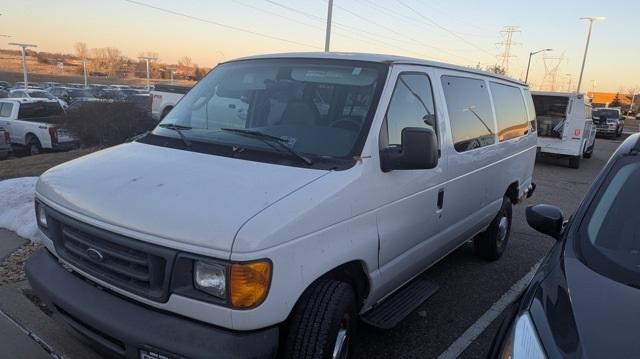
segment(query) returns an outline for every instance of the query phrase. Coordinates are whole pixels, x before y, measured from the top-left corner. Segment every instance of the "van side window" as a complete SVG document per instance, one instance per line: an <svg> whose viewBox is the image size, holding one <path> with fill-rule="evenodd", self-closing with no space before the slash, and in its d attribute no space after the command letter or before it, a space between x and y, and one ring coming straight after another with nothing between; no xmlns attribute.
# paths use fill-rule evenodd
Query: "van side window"
<svg viewBox="0 0 640 359"><path fill-rule="evenodd" d="M0 103L0 117L10 117L12 111L13 105L14 104L8 103Z"/></svg>
<svg viewBox="0 0 640 359"><path fill-rule="evenodd" d="M400 145L402 130L408 127L412 127L431 128L437 133L436 119L434 107L434 102L430 79L426 74L410 73L404 73L399 76L385 117L388 145Z"/></svg>
<svg viewBox="0 0 640 359"><path fill-rule="evenodd" d="M524 101L520 89L516 87L490 82L490 88L494 103L498 129L498 138L500 142L526 135L529 129L529 122L527 115Z"/></svg>
<svg viewBox="0 0 640 359"><path fill-rule="evenodd" d="M453 76L442 76L441 80L448 109L448 113L451 124L452 135L454 146L457 152L463 152L494 144L495 142L495 132L492 109L488 91L483 80Z"/></svg>

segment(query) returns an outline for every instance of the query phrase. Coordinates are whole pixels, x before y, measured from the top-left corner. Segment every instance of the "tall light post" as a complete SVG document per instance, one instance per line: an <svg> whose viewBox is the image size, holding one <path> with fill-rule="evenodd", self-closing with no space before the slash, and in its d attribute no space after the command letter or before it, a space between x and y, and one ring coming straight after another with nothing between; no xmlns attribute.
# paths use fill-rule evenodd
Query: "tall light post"
<svg viewBox="0 0 640 359"><path fill-rule="evenodd" d="M82 61L83 67L84 83L84 87L87 88L88 86L87 74L86 63L86 59L83 59Z"/></svg>
<svg viewBox="0 0 640 359"><path fill-rule="evenodd" d="M18 46L21 47L22 62L23 68L24 88L27 89L28 87L27 69L26 60L26 49L30 47L37 47L37 45L28 44L22 43L9 43L8 45Z"/></svg>
<svg viewBox="0 0 640 359"><path fill-rule="evenodd" d="M552 49L548 48L540 50L537 51L531 52L530 51L529 57L526 74L525 79L525 83L528 83L528 79L531 61L533 55L543 52L552 51Z"/></svg>
<svg viewBox="0 0 640 359"><path fill-rule="evenodd" d="M324 51L329 53L330 49L331 26L332 22L332 16L333 0L328 0L327 21L326 30L325 47Z"/></svg>
<svg viewBox="0 0 640 359"><path fill-rule="evenodd" d="M147 77L146 88L148 92L150 89L150 61L157 60L157 58L153 57L145 56L143 56L138 59L145 60L146 64L146 73Z"/></svg>
<svg viewBox="0 0 640 359"><path fill-rule="evenodd" d="M596 21L605 19L605 17L599 16L593 16L591 17L581 17L580 20L588 20L589 22L589 27L587 39L583 58L580 74L576 92L579 93L580 91L583 75L588 51L593 24Z"/></svg>

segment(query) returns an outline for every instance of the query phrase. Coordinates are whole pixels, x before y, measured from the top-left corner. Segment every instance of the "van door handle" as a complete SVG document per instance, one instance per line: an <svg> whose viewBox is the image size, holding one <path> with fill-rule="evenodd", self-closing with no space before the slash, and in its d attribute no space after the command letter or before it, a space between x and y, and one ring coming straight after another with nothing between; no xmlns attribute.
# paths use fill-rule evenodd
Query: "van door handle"
<svg viewBox="0 0 640 359"><path fill-rule="evenodd" d="M438 192L437 205L438 211L442 210L443 209L444 195L444 189L440 189Z"/></svg>

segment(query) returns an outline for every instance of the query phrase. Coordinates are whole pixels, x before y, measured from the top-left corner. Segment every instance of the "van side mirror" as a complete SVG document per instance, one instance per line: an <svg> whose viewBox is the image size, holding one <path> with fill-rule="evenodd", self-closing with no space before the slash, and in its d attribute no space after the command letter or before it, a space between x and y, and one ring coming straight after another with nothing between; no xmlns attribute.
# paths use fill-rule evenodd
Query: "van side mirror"
<svg viewBox="0 0 640 359"><path fill-rule="evenodd" d="M403 129L401 135L401 146L389 147L380 151L382 172L388 172L394 170L407 170L430 169L435 168L438 163L438 146L437 137L433 129L427 128L408 127Z"/></svg>
<svg viewBox="0 0 640 359"><path fill-rule="evenodd" d="M550 236L558 240L561 238L563 232L564 218L562 211L558 207L545 204L539 204L537 205L526 207L526 219L529 225L534 229L542 233Z"/></svg>

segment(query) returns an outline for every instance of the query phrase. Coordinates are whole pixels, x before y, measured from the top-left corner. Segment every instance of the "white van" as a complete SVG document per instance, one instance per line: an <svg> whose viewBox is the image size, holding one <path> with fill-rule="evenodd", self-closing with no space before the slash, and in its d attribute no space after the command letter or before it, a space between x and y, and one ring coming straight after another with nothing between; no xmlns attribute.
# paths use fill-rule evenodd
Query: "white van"
<svg viewBox="0 0 640 359"><path fill-rule="evenodd" d="M591 118L592 106L589 98L582 94L574 93L546 92L533 92L532 96L535 108L538 128L538 152L542 155L549 155L559 157L568 157L570 168L579 168L581 158L591 158L594 150L596 134L596 128Z"/></svg>
<svg viewBox="0 0 640 359"><path fill-rule="evenodd" d="M228 357L245 358L274 356L319 358L346 357L359 318L382 329L392 327L438 289L433 283L415 277L472 238L479 256L493 261L502 255L510 235L513 205L533 192L532 176L537 144L534 109L526 85L494 74L446 64L386 55L331 53L296 53L245 58L222 63L198 83L147 137L63 164L43 174L37 183L36 214L46 248L30 258L26 270L32 287L67 324L102 346L126 357Z"/></svg>

